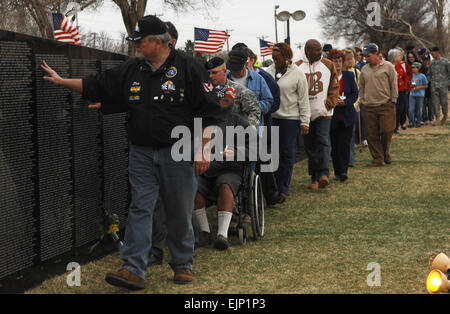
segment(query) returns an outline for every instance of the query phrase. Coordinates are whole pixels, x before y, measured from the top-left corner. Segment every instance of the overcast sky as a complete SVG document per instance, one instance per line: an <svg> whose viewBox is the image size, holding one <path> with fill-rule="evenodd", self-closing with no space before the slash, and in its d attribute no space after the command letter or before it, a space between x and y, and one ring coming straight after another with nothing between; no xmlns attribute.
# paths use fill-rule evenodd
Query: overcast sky
<svg viewBox="0 0 450 314"><path fill-rule="evenodd" d="M193 10L180 10L177 14L168 6L163 4L164 0L149 0L147 7L146 14L157 14L163 21L171 21L177 27L179 34L178 47L183 48L187 40L194 40L194 27L222 30L230 30L229 48L238 42L245 42L253 51L259 55L259 38L264 36L265 40L275 42L275 27L274 14L275 4L280 6L277 12L285 11L294 12L302 9L306 14L306 18L301 21L290 20L290 29L291 45L297 57L299 50L295 47L300 43L305 43L308 39L315 38L322 42L332 43L334 47L338 44L323 36L318 18L322 0L216 0L217 8ZM79 14L78 22L83 32L97 32L106 31L112 38L119 40L121 32L126 32L119 8L110 0L105 0L103 7L94 12L83 12ZM283 41L286 36L286 22L278 22L278 41Z"/></svg>

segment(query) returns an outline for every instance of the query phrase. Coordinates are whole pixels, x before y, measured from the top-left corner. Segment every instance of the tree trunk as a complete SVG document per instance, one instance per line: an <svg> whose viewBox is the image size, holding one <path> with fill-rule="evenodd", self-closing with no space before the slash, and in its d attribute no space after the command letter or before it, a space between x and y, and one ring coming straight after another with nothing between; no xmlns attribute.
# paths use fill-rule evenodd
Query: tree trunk
<svg viewBox="0 0 450 314"><path fill-rule="evenodd" d="M24 7L33 19L37 26L42 37L52 39L54 38L54 33L52 20L51 16L51 12L59 12L66 7L69 1L67 0L26 0L16 1L10 0L10 4L14 7ZM75 2L83 3L81 8L82 10L90 6L101 4L102 0L79 0Z"/></svg>
<svg viewBox="0 0 450 314"><path fill-rule="evenodd" d="M30 0L26 2L26 7L38 26L42 37L52 39L54 38L53 32L53 28L45 7L36 0Z"/></svg>
<svg viewBox="0 0 450 314"><path fill-rule="evenodd" d="M436 41L439 47L443 53L444 55L447 51L447 47L448 35L445 28L444 24L445 16L445 12L446 0L431 0L431 2L434 12L436 20Z"/></svg>
<svg viewBox="0 0 450 314"><path fill-rule="evenodd" d="M147 4L147 0L134 0L130 1L126 0L113 0L114 3L120 8L125 27L128 35L130 35L134 32L138 19L144 16ZM128 48L128 53L130 56L134 55L134 49L130 44Z"/></svg>

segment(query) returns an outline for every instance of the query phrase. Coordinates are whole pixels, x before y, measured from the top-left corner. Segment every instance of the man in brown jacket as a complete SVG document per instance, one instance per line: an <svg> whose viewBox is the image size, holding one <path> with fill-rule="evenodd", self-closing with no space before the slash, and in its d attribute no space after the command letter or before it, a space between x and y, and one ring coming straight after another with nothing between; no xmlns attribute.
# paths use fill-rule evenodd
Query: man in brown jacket
<svg viewBox="0 0 450 314"><path fill-rule="evenodd" d="M396 123L396 112L395 106L398 96L397 73L394 66L381 58L378 46L372 43L365 46L362 53L365 57L368 65L363 68L361 72L360 83L360 102L363 107L363 115L365 122L368 144L373 160L368 166L373 167L383 166L383 161L387 164L391 164L392 160L390 153L390 146Z"/></svg>

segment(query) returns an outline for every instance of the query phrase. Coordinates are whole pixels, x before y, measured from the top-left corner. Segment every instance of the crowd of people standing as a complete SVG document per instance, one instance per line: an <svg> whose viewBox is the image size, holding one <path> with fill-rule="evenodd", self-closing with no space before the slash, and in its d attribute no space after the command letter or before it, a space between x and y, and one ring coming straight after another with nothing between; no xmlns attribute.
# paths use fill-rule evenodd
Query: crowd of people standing
<svg viewBox="0 0 450 314"><path fill-rule="evenodd" d="M187 54L175 49L177 33L173 24L165 23L155 16L145 16L139 20L136 30L127 40L133 42L141 56L100 74L81 79L61 78L46 62L42 64L46 80L83 94L86 99L100 103L95 107L106 113L126 112L128 137L130 142L129 175L132 197L121 255L123 267L117 271L108 271L105 279L109 284L135 290L145 288L146 267L162 263L162 247L167 243L171 256L169 263L174 272L174 283L187 284L195 280L192 271L195 248L212 246L218 250L226 250L229 245L227 238L243 165L236 157L239 151L247 151L249 143L226 146L220 150L224 160L211 160L203 153L211 141L211 136L204 133L196 150L194 161L175 161L170 151L175 141L171 135L173 128L181 125L193 130L194 118L201 117L205 128L214 124L224 131L228 126L242 126L255 131L260 137L275 125L279 131L277 151L271 151L279 156L279 167L261 173L265 198L269 205L283 202L289 198L297 136L302 136L308 160L308 172L312 182L307 187L313 191L326 188L330 183L330 157L336 181L348 181L348 168L354 166L354 145L368 146L373 159L368 167L377 167L392 163L390 148L393 134L405 126L408 116L410 127L421 127L424 118L443 125L447 117L447 90L450 66L447 60L441 57L437 47L430 49L433 61L427 64L426 51L420 51L418 56L398 48L388 51L388 61L384 59L378 46L372 43L360 48L335 49L314 39L308 40L301 50L299 60L294 60L293 50L285 43L276 43L273 48L273 64L266 68L256 67L256 55L243 43L236 44L225 59L215 57L202 64ZM218 231L213 240L205 208L212 202L217 203ZM256 162L251 168L258 172L262 164ZM438 121L442 107L443 119ZM199 236L194 237L194 226Z"/></svg>

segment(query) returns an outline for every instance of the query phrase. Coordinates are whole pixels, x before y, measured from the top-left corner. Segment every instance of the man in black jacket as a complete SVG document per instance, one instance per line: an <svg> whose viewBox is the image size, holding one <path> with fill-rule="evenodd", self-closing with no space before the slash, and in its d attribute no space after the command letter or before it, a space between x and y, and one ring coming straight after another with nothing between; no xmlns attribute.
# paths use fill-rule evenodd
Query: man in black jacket
<svg viewBox="0 0 450 314"><path fill-rule="evenodd" d="M159 195L164 205L168 234L167 241L171 256L169 263L174 271L174 282L180 284L190 283L193 279L192 271L194 248L194 235L192 225L192 219L194 196L197 189L197 175L206 171L210 165L202 153L198 154L193 166L191 160L173 161L171 147L178 140L172 137L172 130L177 126L187 126L193 134L195 117L201 117L203 126L215 125L223 120L224 112L218 101L217 95L212 91L207 74L202 65L186 54L176 50L168 45L170 38L166 24L154 16L145 16L139 20L134 33L127 39L134 42L142 58L132 58L117 67L96 75L81 79L63 79L43 61L42 67L48 74L45 79L57 85L63 86L80 93L89 100L102 103L101 109L104 113L127 112L127 129L130 142L129 165L129 175L132 198L130 206L122 253L123 267L117 272L108 272L105 279L110 284L131 289L144 289L149 250L152 243L151 235L153 210ZM208 140L204 138L200 140L204 146ZM195 147L197 152L203 152L201 147Z"/></svg>

